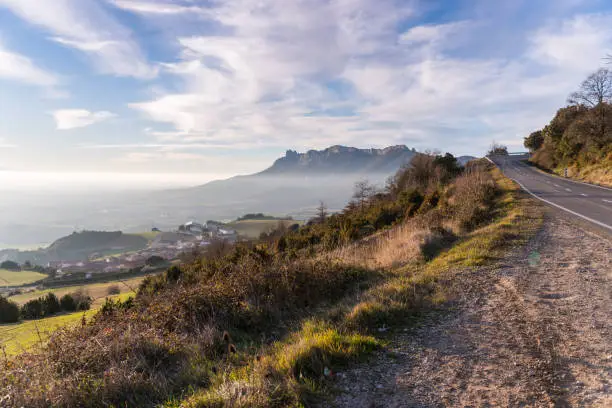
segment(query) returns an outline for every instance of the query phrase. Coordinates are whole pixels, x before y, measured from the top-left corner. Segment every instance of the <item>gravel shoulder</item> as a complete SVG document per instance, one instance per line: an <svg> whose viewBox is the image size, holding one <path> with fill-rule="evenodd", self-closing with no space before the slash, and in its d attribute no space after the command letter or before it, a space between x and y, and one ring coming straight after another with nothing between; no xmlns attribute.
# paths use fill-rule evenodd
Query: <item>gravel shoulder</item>
<svg viewBox="0 0 612 408"><path fill-rule="evenodd" d="M336 376L337 393L331 403L338 407L466 407L471 406L612 407L612 240L609 235L588 229L550 211L544 226L531 242L507 257L503 264L466 273L453 306L424 317L417 328L394 328L388 339L390 345L366 363L352 367Z"/></svg>

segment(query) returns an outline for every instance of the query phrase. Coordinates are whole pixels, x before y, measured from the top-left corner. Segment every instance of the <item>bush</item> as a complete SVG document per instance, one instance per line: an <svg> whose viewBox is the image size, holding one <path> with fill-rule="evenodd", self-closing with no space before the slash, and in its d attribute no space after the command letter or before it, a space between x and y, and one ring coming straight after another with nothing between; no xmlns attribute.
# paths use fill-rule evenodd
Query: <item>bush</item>
<svg viewBox="0 0 612 408"><path fill-rule="evenodd" d="M154 267L162 265L166 263L166 260L162 257L155 255L153 255L146 260L146 265L149 266Z"/></svg>
<svg viewBox="0 0 612 408"><path fill-rule="evenodd" d="M61 306L59 301L55 294L49 293L43 298L43 312L44 316L48 316L53 315L61 311Z"/></svg>
<svg viewBox="0 0 612 408"><path fill-rule="evenodd" d="M454 184L451 199L452 204L450 209L453 213L453 218L460 230L465 231L469 231L489 220L494 201L497 191L496 184L488 171L479 168L475 168L458 178Z"/></svg>
<svg viewBox="0 0 612 408"><path fill-rule="evenodd" d="M35 319L39 319L44 317L44 304L41 298L31 300L24 304L21 308L21 315L23 319L30 320Z"/></svg>
<svg viewBox="0 0 612 408"><path fill-rule="evenodd" d="M90 309L91 308L91 304L93 300L88 294L86 291L82 290L78 290L72 294L76 304L76 310L79 311L85 311Z"/></svg>
<svg viewBox="0 0 612 408"><path fill-rule="evenodd" d="M14 323L19 321L20 315L19 306L14 302L10 301L2 296L0 296L0 323Z"/></svg>
<svg viewBox="0 0 612 408"><path fill-rule="evenodd" d="M91 306L92 300L87 293L81 290L76 292L64 295L61 299L60 302L61 309L68 312L81 311L89 310Z"/></svg>
<svg viewBox="0 0 612 408"><path fill-rule="evenodd" d="M107 290L107 294L110 296L115 295L119 295L121 292L121 290L119 286L117 285L110 285Z"/></svg>
<svg viewBox="0 0 612 408"><path fill-rule="evenodd" d="M61 309L67 312L73 312L77 310L77 304L74 298L71 294L66 294L60 299L60 303Z"/></svg>

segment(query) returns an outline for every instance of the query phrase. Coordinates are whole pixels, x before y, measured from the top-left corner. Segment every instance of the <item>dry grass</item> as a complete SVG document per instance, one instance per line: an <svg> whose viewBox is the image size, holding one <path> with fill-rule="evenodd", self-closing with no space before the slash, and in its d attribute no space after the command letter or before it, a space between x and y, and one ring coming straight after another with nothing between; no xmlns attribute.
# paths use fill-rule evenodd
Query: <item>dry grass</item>
<svg viewBox="0 0 612 408"><path fill-rule="evenodd" d="M425 228L420 227L417 223L409 221L388 231L385 231L360 242L346 246L332 252L331 257L349 265L356 265L367 268L374 269L385 268L385 269L397 267L413 261L419 257L421 246L429 235L429 231Z"/></svg>
<svg viewBox="0 0 612 408"><path fill-rule="evenodd" d="M581 181L608 187L612 187L612 152L607 157L600 161L599 163L582 166L575 165L568 168L568 177ZM564 168L555 168L555 173L562 176L564 175Z"/></svg>
<svg viewBox="0 0 612 408"><path fill-rule="evenodd" d="M59 331L43 352L7 362L0 378L0 389L14 392L12 404L27 406L151 406L165 400L167 406L220 407L224 406L279 407L310 405L314 397L327 387L327 380L338 367L375 349L380 343L366 334L382 326L393 327L421 310L446 302L450 277L461 277L461 271L502 252L505 246L517 244L530 230L526 226L534 221L514 187L493 170L481 168L481 172L491 172L503 194L490 197L491 176L469 175L439 193L441 203L421 212L411 221L327 256L311 258L277 256L264 247L239 248L219 258L202 260L181 268L172 268L162 275L146 280L134 304L108 304L92 323L73 331ZM463 198L473 196L483 199L466 210ZM479 217L492 222L480 227ZM234 338L222 334L227 329Z"/></svg>
<svg viewBox="0 0 612 408"><path fill-rule="evenodd" d="M232 407L299 407L327 386L334 375L334 371L350 362L370 353L382 344L371 336L342 333L322 321L307 320L301 328L286 339L271 346L266 354L257 358L248 366L227 371L219 375L210 389L206 392L198 393L182 402L181 407L190 408Z"/></svg>
<svg viewBox="0 0 612 408"><path fill-rule="evenodd" d="M463 231L454 245L443 249L430 263L423 259L423 243L437 233L425 227L426 222L432 222L432 216L428 215L374 236L358 244L333 252L333 256L343 262L364 267L384 267L387 271L385 281L348 299L330 311L324 322L310 323L270 349L261 351L261 357L252 358L245 367L229 370L215 379L211 387L184 400L181 407L262 407L309 406L315 396L328 388L326 379L344 364L370 352L381 344L374 338L360 335L364 332L377 333L377 328L396 326L419 313L424 308L435 307L447 301L454 281L469 277L469 269L504 255L509 247L522 243L535 233L542 221L541 210L520 193L516 186L495 170L489 170L494 178L466 176L465 180L475 181L488 190L492 179L502 192L494 200L489 218L492 222L471 232L465 232L465 221L470 219L476 212L468 211L458 215L449 210L456 217L446 221ZM484 210L486 206L476 205L472 208ZM483 191L471 191L477 198ZM479 197L491 198L487 193ZM180 402L167 406L179 406Z"/></svg>

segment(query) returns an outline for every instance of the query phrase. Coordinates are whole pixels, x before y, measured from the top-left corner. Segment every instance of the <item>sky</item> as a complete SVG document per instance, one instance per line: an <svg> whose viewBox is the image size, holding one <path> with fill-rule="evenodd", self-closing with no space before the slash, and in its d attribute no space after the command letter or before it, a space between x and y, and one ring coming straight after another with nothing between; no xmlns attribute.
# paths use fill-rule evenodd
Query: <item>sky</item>
<svg viewBox="0 0 612 408"><path fill-rule="evenodd" d="M493 141L506 144L513 150L522 150L522 137L545 125L587 75L606 63L605 55L612 52L612 3L605 0L449 0L445 1L335 0L0 0L0 169L12 172L92 174L167 174L179 179L186 174L206 174L210 179L262 170L288 149L303 151L339 144L365 148L402 144L421 150L435 149L460 154L482 155Z"/></svg>

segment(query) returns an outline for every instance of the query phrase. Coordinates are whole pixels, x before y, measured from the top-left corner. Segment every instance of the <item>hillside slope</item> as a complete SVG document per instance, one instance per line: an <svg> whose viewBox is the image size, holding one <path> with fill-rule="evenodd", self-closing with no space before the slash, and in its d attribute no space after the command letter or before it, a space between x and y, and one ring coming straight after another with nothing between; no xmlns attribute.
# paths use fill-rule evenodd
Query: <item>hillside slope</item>
<svg viewBox="0 0 612 408"><path fill-rule="evenodd" d="M291 215L299 218L311 215L322 200L330 208L336 210L343 208L352 195L354 182L365 179L379 186L383 186L387 178L392 175L415 155L415 151L405 146L394 146L382 149L360 149L352 147L334 146L319 151L313 150L303 153L288 151L267 169L255 174L234 177L224 180L217 180L194 188L166 191L148 196L146 200L155 202L158 209L177 218L233 219L245 213L264 211L275 215Z"/></svg>
<svg viewBox="0 0 612 408"><path fill-rule="evenodd" d="M336 371L382 346L380 334L399 324L409 324L417 312L435 308L451 300L449 290L465 268L483 266L505 254L505 247L522 243L536 219L516 199L516 195L486 162L476 163L463 172L446 157L420 156L419 167L404 169L396 175L384 194L370 196L339 213L293 231L270 235L256 246L218 247L205 258L144 281L135 300L122 303L108 303L94 320L79 328L56 334L45 348L31 355L13 359L0 376L0 395L11 394L11 405L46 406L50 399L58 406L113 405L212 407L226 406L273 407L308 405L323 395ZM31 383L46 383L46 387L32 388Z"/></svg>

